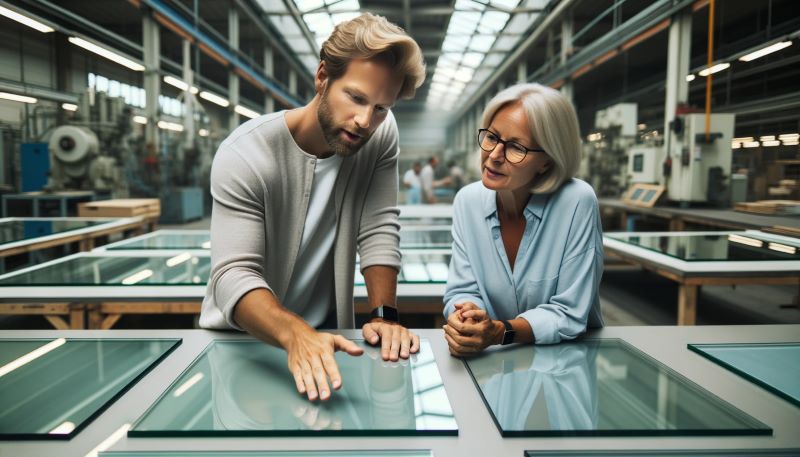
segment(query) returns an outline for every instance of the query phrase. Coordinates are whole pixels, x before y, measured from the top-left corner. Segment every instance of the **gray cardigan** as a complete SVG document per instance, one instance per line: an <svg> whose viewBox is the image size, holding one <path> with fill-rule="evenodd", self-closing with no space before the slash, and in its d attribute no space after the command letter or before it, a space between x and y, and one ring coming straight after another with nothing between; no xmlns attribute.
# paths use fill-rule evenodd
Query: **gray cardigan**
<svg viewBox="0 0 800 457"><path fill-rule="evenodd" d="M291 311L291 304L283 302L294 268L302 236L313 180L316 157L301 150L292 137L282 111L258 117L241 125L219 147L211 170L211 193L213 200L211 227L211 270L200 319L201 328L239 329L233 318L234 307L243 295L257 288L267 288ZM400 268L399 229L397 200L398 178L398 133L394 116L390 113L361 151L343 159L332 196L337 217L337 230L334 248L334 282L338 328L354 328L353 291L356 247L359 251L361 270L377 264Z"/></svg>

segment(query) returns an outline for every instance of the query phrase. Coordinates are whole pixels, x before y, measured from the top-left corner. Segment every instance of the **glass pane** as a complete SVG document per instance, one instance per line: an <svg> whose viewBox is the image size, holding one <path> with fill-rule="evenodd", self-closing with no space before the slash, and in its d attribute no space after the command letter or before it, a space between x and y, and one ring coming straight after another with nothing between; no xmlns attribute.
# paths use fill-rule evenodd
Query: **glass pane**
<svg viewBox="0 0 800 457"><path fill-rule="evenodd" d="M800 406L800 343L770 344L689 344L689 348L716 363L788 400L796 405Z"/></svg>
<svg viewBox="0 0 800 457"><path fill-rule="evenodd" d="M401 215L399 219L401 227L412 226L420 226L443 225L452 225L452 218L448 217L436 217L432 218L428 217L423 218L417 217L404 217Z"/></svg>
<svg viewBox="0 0 800 457"><path fill-rule="evenodd" d="M800 260L800 245L792 245L784 243L779 243L769 239L743 232L739 234L709 235L632 235L621 233L606 234L608 237L664 254L686 261L743 261L766 260Z"/></svg>
<svg viewBox="0 0 800 457"><path fill-rule="evenodd" d="M286 352L258 341L217 341L212 343L144 415L131 428L128 436L268 436L325 435L362 436L430 434L437 435L457 435L457 428L453 413L428 342L423 339L420 352L408 360L394 363L384 362L380 356L380 350L357 341L366 351L360 358L337 352L336 357L343 380L343 387L327 402L311 402L297 392L293 378L287 368Z"/></svg>
<svg viewBox="0 0 800 457"><path fill-rule="evenodd" d="M404 251L401 270L398 276L398 283L447 283L448 269L451 255L443 253L413 253L413 251ZM365 281L363 276L360 271L360 262L356 263L355 285L364 285Z"/></svg>
<svg viewBox="0 0 800 457"><path fill-rule="evenodd" d="M400 229L400 249L431 249L442 248L447 249L451 248L452 242L452 235L450 229L420 230L404 230Z"/></svg>
<svg viewBox="0 0 800 457"><path fill-rule="evenodd" d="M107 250L127 250L150 249L210 249L210 231L195 231L197 232L175 233L162 233L156 232L152 234L134 238L125 242L116 244L107 248Z"/></svg>
<svg viewBox="0 0 800 457"><path fill-rule="evenodd" d="M51 286L133 285L195 285L207 283L210 271L210 258L194 256L188 253L184 253L174 256L134 257L121 255L113 257L103 256L81 256L72 258L66 261L50 264L34 270L0 279L0 286L28 286L32 285Z"/></svg>
<svg viewBox="0 0 800 457"><path fill-rule="evenodd" d="M5 440L36 439L70 439L89 423L180 344L180 339L60 339L53 340L38 339L24 340L0 340L0 352L3 364L0 369L0 438Z"/></svg>
<svg viewBox="0 0 800 457"><path fill-rule="evenodd" d="M89 221L81 220L44 220L13 220L0 222L0 245L40 237L101 225L110 222L107 220Z"/></svg>
<svg viewBox="0 0 800 457"><path fill-rule="evenodd" d="M570 450L560 451L556 450L552 451L531 450L525 451L525 457L590 457L594 456L601 457L616 456L623 457L684 457L688 456L699 457L794 457L798 456L798 449L689 449L667 450L660 449L656 450L650 449L641 450L619 449L611 450L582 450L578 451Z"/></svg>
<svg viewBox="0 0 800 457"><path fill-rule="evenodd" d="M503 436L689 436L712 435L771 435L770 428L718 398L662 364L620 340L588 340L552 346L519 346L497 351L491 351L476 358L466 360L466 364Z"/></svg>
<svg viewBox="0 0 800 457"><path fill-rule="evenodd" d="M366 451L348 450L346 451L216 451L212 452L196 451L138 451L116 452L100 452L99 457L329 457L433 457L431 450L372 450Z"/></svg>

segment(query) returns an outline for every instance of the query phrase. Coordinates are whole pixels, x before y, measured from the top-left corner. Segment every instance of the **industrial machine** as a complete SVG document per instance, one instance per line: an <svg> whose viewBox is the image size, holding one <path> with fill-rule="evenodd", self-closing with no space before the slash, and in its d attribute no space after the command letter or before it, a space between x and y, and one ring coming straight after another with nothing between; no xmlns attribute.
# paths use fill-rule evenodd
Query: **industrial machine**
<svg viewBox="0 0 800 457"><path fill-rule="evenodd" d="M609 107L596 113L595 120L595 131L585 145L585 157L579 175L593 186L598 196L603 197L619 197L628 185L628 149L636 143L637 133L637 105L632 103L621 103Z"/></svg>
<svg viewBox="0 0 800 457"><path fill-rule="evenodd" d="M654 146L644 145L633 145L628 150L628 165L627 172L629 183L644 183L651 184L658 183L661 169L658 162L661 155L662 148Z"/></svg>
<svg viewBox="0 0 800 457"><path fill-rule="evenodd" d="M700 203L709 203L726 206L730 203L730 193L732 153L731 144L735 122L735 115L719 113L710 115L710 133L706 135L705 128L706 118L704 114L694 113L677 117L671 128L668 155L665 159L663 183L667 188L667 199L683 204Z"/></svg>

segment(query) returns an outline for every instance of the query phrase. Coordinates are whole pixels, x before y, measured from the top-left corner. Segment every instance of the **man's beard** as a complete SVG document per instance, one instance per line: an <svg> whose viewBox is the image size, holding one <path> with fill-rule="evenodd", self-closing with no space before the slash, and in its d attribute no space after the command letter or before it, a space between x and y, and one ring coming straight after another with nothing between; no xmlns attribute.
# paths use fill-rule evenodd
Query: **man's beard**
<svg viewBox="0 0 800 457"><path fill-rule="evenodd" d="M365 130L356 127L346 128L350 132L358 135L362 138L355 143L346 142L340 138L341 127L335 127L332 112L328 99L327 89L322 95L318 111L318 119L326 142L334 153L340 156L345 157L355 154L369 139L371 135Z"/></svg>

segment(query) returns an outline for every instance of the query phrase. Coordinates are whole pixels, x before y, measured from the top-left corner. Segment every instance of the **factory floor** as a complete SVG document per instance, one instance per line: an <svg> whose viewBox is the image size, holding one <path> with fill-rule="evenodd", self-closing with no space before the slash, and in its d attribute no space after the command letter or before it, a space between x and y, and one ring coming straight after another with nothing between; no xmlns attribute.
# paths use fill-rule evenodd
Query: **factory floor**
<svg viewBox="0 0 800 457"><path fill-rule="evenodd" d="M632 266L615 264L606 266L600 288L600 300L606 326L649 325L674 325L677 320L678 287L676 283ZM698 295L697 325L775 324L800 323L800 308L797 303L799 291L796 286L726 286L704 286ZM119 321L115 328L191 328L196 325L196 317L183 315L127 315ZM0 316L0 329L46 329L50 326L43 318L36 316ZM159 225L160 229L209 229L210 218L200 220L180 225ZM418 326L428 326L422 320Z"/></svg>

